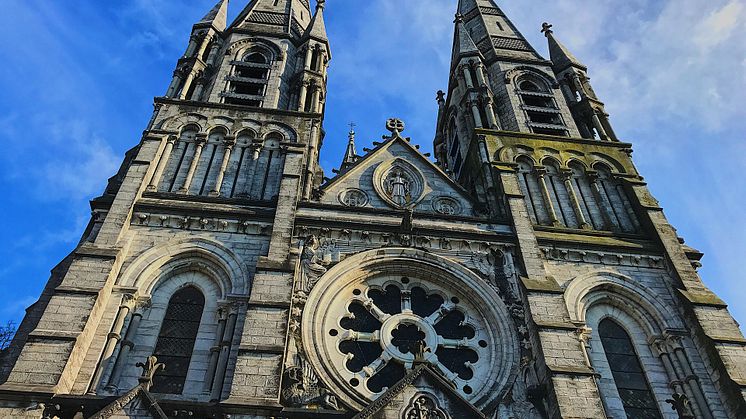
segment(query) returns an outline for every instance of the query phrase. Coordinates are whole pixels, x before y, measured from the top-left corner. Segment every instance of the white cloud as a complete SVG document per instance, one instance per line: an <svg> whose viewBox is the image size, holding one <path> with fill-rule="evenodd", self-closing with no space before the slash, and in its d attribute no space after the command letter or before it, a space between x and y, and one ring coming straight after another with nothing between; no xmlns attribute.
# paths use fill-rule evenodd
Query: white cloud
<svg viewBox="0 0 746 419"><path fill-rule="evenodd" d="M694 39L695 43L703 50L716 46L725 41L731 36L738 25L739 19L743 18L742 13L744 9L744 5L737 1L733 0L718 10L714 11L696 28Z"/></svg>

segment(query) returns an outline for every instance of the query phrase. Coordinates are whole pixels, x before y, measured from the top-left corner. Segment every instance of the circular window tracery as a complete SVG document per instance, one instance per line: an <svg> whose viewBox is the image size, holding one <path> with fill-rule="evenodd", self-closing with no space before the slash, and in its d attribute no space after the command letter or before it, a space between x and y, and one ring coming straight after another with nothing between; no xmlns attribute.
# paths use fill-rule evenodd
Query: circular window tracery
<svg viewBox="0 0 746 419"><path fill-rule="evenodd" d="M516 343L506 310L497 296L488 287L455 278L416 263L398 261L394 259L373 267L352 261L345 276L331 269L309 296L303 319L304 346L321 372L320 376L350 396L351 401L364 405L375 399L400 380L418 363L425 363L440 371L465 398L478 405L498 397L515 365ZM403 254L403 249L375 250L379 259L389 252ZM473 290L468 284L479 287Z"/></svg>

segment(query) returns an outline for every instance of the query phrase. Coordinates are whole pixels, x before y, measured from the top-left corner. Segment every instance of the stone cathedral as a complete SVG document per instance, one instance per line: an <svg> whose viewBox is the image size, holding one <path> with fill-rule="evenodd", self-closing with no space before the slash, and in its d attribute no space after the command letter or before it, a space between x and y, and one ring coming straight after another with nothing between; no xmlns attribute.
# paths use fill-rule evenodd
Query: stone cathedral
<svg viewBox="0 0 746 419"><path fill-rule="evenodd" d="M592 88L587 67L558 40L549 24L543 24L550 56L546 60L527 41L493 0L460 0L457 5L448 89L437 93L437 120L432 159L407 136L403 120L380 121L384 139L358 155L352 131L342 163L329 179L319 166L331 49L324 22L325 0L254 0L228 25L227 0L222 0L196 25L164 96L155 98L155 110L138 144L130 150L102 195L91 201L92 217L76 249L56 266L38 301L29 308L0 369L0 416L11 418L380 418L402 419L521 418L746 418L746 341L724 303L704 285L697 272L702 254L679 238L631 160L632 148L613 128L603 103Z"/></svg>

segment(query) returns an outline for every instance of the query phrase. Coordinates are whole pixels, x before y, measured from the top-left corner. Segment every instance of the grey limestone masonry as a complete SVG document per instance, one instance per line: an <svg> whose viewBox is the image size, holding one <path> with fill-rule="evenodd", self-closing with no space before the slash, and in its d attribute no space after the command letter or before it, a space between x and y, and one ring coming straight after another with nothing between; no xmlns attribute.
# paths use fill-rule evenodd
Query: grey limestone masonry
<svg viewBox="0 0 746 419"><path fill-rule="evenodd" d="M229 26L227 0L220 0L194 28L165 95L154 99L154 113L143 134L101 196L91 200L92 218L77 247L55 268L38 302L31 306L0 367L0 417L21 418L492 418L620 418L633 417L737 419L746 417L746 340L724 302L710 291L696 272L702 255L679 238L631 161L632 145L617 141L601 102L589 83L589 70L545 27L552 60L540 56L493 0L459 0L452 63L446 92L439 92L434 160L418 150L423 138L408 138L405 123L395 118L381 122L384 140L358 156L353 131L341 169L326 177L319 163L331 52L324 21L325 0L252 0Z"/></svg>

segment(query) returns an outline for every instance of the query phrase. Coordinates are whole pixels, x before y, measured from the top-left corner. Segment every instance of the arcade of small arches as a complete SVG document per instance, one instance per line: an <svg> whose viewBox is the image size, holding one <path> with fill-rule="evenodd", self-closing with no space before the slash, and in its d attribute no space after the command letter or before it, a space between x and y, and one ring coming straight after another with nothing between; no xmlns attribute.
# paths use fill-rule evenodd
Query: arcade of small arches
<svg viewBox="0 0 746 419"><path fill-rule="evenodd" d="M179 130L181 135L168 137L154 174L149 182L148 191L189 195L216 196L257 200L273 200L279 191L279 182L285 156L282 144L296 139L293 129L279 126L273 130L275 124L263 130L266 134L259 136L254 128L244 128L231 135L230 130L223 126L216 126L204 133L198 124L189 123Z"/></svg>
<svg viewBox="0 0 746 419"><path fill-rule="evenodd" d="M539 165L535 164L533 159L526 155L519 155L515 158L519 183L532 221L537 225L606 231L634 234L640 232L641 226L621 179L613 173L610 166L602 162L594 162L590 170L579 160L571 160L564 169L554 157L544 157Z"/></svg>

